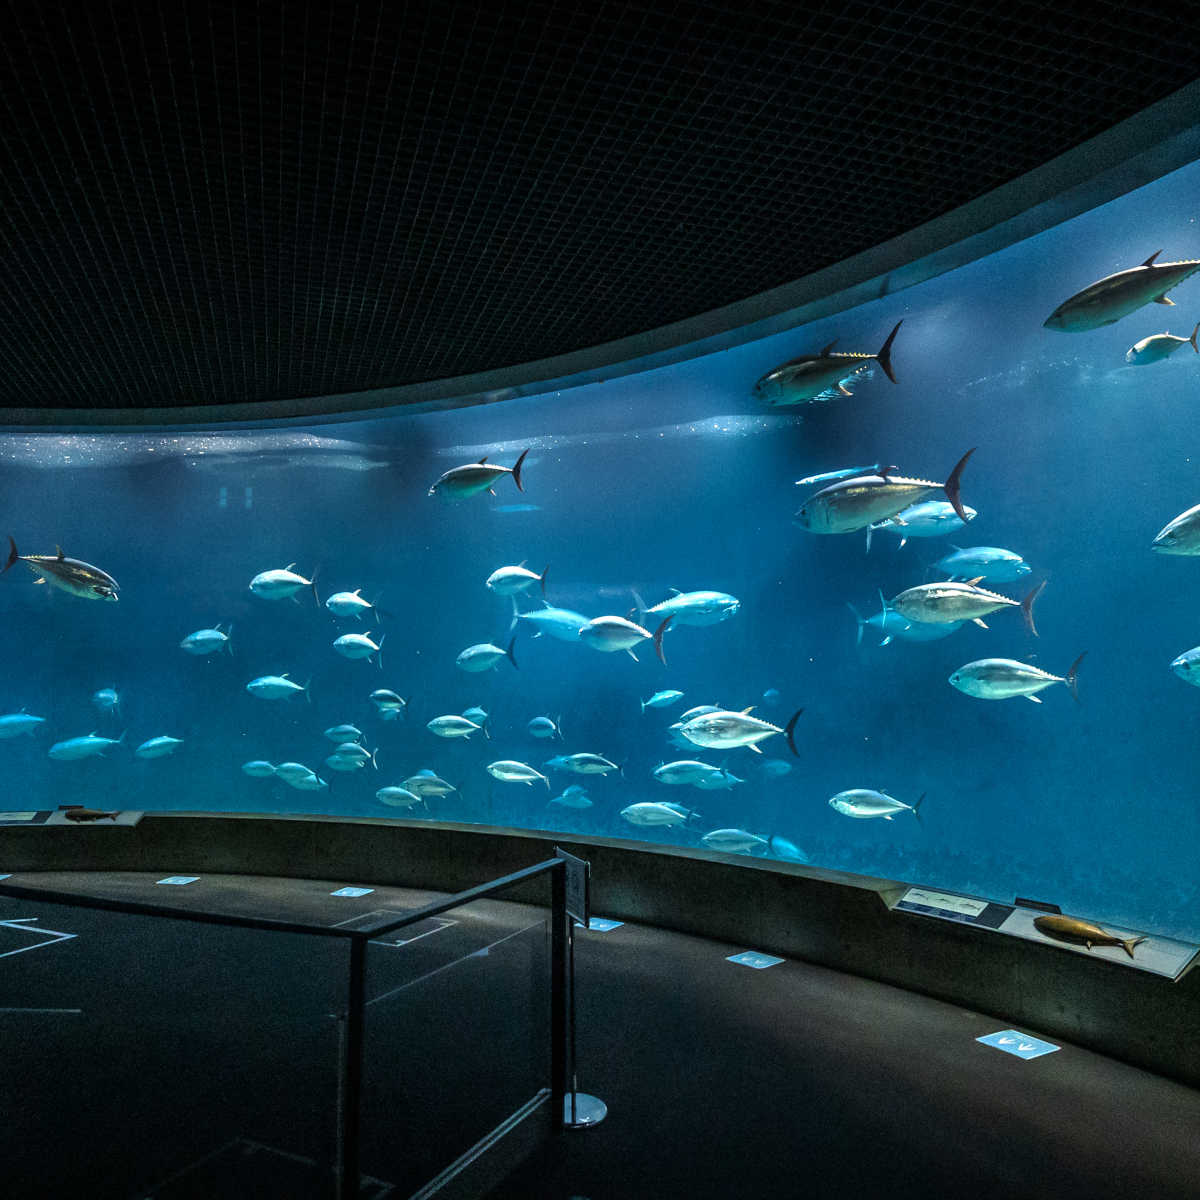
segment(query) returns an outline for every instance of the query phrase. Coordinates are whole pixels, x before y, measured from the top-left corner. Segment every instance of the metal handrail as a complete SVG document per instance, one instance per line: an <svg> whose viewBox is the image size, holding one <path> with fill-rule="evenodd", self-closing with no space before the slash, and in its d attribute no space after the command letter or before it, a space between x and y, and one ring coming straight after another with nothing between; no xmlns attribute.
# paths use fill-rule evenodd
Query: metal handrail
<svg viewBox="0 0 1200 1200"><path fill-rule="evenodd" d="M344 939L351 942L339 1112L338 1155L335 1188L336 1200L351 1200L359 1194L360 1170L361 1104L366 993L366 947L373 939L496 893L546 872L551 874L551 1111L561 1116L567 1088L567 1025L568 969L567 860L557 856L419 908L369 931L177 908L172 906L44 889L0 881L0 896L151 917Z"/></svg>

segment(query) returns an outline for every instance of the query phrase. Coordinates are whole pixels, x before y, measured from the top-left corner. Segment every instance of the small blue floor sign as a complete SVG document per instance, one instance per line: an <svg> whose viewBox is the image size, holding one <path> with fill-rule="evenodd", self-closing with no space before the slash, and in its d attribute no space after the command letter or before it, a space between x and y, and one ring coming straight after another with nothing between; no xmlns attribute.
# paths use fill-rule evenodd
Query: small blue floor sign
<svg viewBox="0 0 1200 1200"><path fill-rule="evenodd" d="M171 885L184 885L198 881L199 877L177 876L172 876L157 881L158 884Z"/></svg>
<svg viewBox="0 0 1200 1200"><path fill-rule="evenodd" d="M756 952L747 951L733 956L728 956L727 960L756 969L763 969L786 961L782 958Z"/></svg>
<svg viewBox="0 0 1200 1200"><path fill-rule="evenodd" d="M1032 1059L1061 1049L1057 1045L1023 1034L1015 1030L1005 1030L977 1038L979 1042L996 1048L1023 1059Z"/></svg>
<svg viewBox="0 0 1200 1200"><path fill-rule="evenodd" d="M337 897L361 897L372 893L375 889L352 886L347 886L332 892L331 895Z"/></svg>

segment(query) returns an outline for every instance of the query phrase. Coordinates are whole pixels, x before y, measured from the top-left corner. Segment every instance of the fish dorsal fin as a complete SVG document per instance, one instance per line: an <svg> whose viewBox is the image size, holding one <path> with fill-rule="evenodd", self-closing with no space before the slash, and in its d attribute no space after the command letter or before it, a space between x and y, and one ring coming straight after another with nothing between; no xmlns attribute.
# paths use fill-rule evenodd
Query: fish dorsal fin
<svg viewBox="0 0 1200 1200"><path fill-rule="evenodd" d="M526 559L521 561L518 565L519 568L524 568L528 560Z"/></svg>
<svg viewBox="0 0 1200 1200"><path fill-rule="evenodd" d="M1155 260L1162 252L1161 249L1156 251L1146 260L1141 265L1144 267L1149 267L1153 265Z"/></svg>
<svg viewBox="0 0 1200 1200"><path fill-rule="evenodd" d="M819 357L824 357L830 354L838 339L835 338L819 351Z"/></svg>
<svg viewBox="0 0 1200 1200"><path fill-rule="evenodd" d="M279 677L283 679L287 679L289 678L289 674L288 673L284 673Z"/></svg>
<svg viewBox="0 0 1200 1200"><path fill-rule="evenodd" d="M361 588L354 589L352 594L355 596L359 596L361 591Z"/></svg>
<svg viewBox="0 0 1200 1200"><path fill-rule="evenodd" d="M748 707L741 711L741 715L749 715L753 711L754 705Z"/></svg>
<svg viewBox="0 0 1200 1200"><path fill-rule="evenodd" d="M479 460L477 465L484 465L487 461L487 456L485 455Z"/></svg>
<svg viewBox="0 0 1200 1200"><path fill-rule="evenodd" d="M679 589L671 588L667 588L668 592L674 597L679 596L683 594Z"/></svg>
<svg viewBox="0 0 1200 1200"><path fill-rule="evenodd" d="M95 737L99 736L97 732L93 731L86 736L91 737Z"/></svg>
<svg viewBox="0 0 1200 1200"><path fill-rule="evenodd" d="M295 562L291 562L283 569L286 571L290 571L296 566Z"/></svg>
<svg viewBox="0 0 1200 1200"><path fill-rule="evenodd" d="M65 557L61 546L56 545L56 557L58 561L62 561Z"/></svg>
<svg viewBox="0 0 1200 1200"><path fill-rule="evenodd" d="M987 577L983 576L979 576L965 581L968 586L978 586Z"/></svg>

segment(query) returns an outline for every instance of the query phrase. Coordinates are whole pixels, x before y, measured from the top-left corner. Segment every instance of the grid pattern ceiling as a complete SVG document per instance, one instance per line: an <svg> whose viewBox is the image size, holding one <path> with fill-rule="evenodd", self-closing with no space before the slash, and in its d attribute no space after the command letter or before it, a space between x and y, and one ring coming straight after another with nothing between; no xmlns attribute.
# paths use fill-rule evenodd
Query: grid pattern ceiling
<svg viewBox="0 0 1200 1200"><path fill-rule="evenodd" d="M890 4L558 3L226 3L0 1L0 406L134 408L285 400L427 381L528 362L643 332L804 276L944 213L1071 148L1200 76L1200 22L1165 18L1166 6L1095 2L1080 16L1040 3L953 0Z"/></svg>

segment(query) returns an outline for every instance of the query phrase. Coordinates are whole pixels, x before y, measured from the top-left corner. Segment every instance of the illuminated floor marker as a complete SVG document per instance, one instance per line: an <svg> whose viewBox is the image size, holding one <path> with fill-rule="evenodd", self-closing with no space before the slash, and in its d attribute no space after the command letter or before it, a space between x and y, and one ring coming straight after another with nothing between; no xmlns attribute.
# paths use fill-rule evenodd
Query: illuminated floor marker
<svg viewBox="0 0 1200 1200"><path fill-rule="evenodd" d="M979 1042L988 1045L1025 1060L1036 1058L1060 1050L1059 1046L1010 1029L1001 1031L975 1039Z"/></svg>
<svg viewBox="0 0 1200 1200"><path fill-rule="evenodd" d="M186 885L198 881L200 877L176 876L172 876L156 881L157 884L168 885Z"/></svg>
<svg viewBox="0 0 1200 1200"><path fill-rule="evenodd" d="M748 951L732 956L728 956L726 960L756 969L763 969L784 962L784 958Z"/></svg>
<svg viewBox="0 0 1200 1200"><path fill-rule="evenodd" d="M335 891L329 894L336 897L361 897L372 893L375 889L347 886Z"/></svg>
<svg viewBox="0 0 1200 1200"><path fill-rule="evenodd" d="M77 934L53 930L42 927L31 928L31 923L38 921L37 917L14 919L0 922L0 926L36 936L40 936L44 939L31 945L0 953L0 958L6 957L49 946L58 942L75 938Z"/></svg>
<svg viewBox="0 0 1200 1200"><path fill-rule="evenodd" d="M604 932L623 926L623 922L609 919L593 917L587 926L588 931ZM574 922L575 927L583 927L583 922Z"/></svg>

